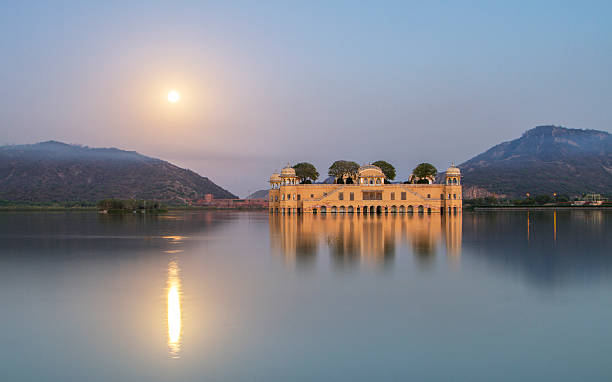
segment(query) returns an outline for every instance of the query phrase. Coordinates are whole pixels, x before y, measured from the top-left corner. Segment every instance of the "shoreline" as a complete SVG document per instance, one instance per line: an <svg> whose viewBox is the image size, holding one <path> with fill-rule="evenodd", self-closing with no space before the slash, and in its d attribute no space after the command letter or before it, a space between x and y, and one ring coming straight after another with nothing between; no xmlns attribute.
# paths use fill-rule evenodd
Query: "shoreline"
<svg viewBox="0 0 612 382"><path fill-rule="evenodd" d="M90 211L103 213L96 207L72 207L50 206L13 206L15 207L5 206L0 208L0 212L6 211L7 212L19 212L36 211L40 212L45 211ZM186 206L185 207L179 206L167 207L163 209L167 212L173 211L204 210L222 210L235 211L239 210L250 211L267 211L267 208L245 208L241 207L233 208L216 207L202 206L198 207ZM153 212L156 214L165 213L163 212ZM133 212L124 212L130 214Z"/></svg>
<svg viewBox="0 0 612 382"><path fill-rule="evenodd" d="M489 206L478 206L480 207L464 208L464 212L506 211L570 211L587 210L612 211L612 206ZM50 206L1 206L0 212L26 212L30 211L43 212L84 211L103 212L94 207L72 207ZM153 212L157 214L174 211L197 211L201 210L220 211L267 211L267 208L241 207L234 207L194 206L169 206L164 208L165 212ZM127 215L133 212L126 212Z"/></svg>
<svg viewBox="0 0 612 382"><path fill-rule="evenodd" d="M514 206L502 207L498 206L492 207L482 207L475 207L468 210L477 212L490 211L561 211L584 210L597 210L612 211L612 207L608 206L570 206L572 207L564 206Z"/></svg>

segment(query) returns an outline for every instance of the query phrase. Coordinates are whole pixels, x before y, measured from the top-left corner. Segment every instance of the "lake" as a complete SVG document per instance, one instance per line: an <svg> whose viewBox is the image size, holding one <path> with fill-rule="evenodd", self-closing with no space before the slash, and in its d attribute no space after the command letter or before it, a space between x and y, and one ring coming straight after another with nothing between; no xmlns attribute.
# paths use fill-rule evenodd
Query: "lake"
<svg viewBox="0 0 612 382"><path fill-rule="evenodd" d="M611 381L612 371L612 211L541 212L465 212L462 216L412 215L364 216L360 215L274 216L261 212L186 211L153 216L132 215L118 216L84 212L0 212L0 275L1 329L0 369L2 381L444 381L457 380L480 381Z"/></svg>

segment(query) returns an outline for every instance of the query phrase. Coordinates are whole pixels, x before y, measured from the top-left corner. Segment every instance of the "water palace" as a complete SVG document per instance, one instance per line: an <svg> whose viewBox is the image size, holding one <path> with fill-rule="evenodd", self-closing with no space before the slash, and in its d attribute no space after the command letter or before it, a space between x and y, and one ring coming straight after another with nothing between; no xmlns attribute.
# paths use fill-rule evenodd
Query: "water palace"
<svg viewBox="0 0 612 382"><path fill-rule="evenodd" d="M462 212L462 194L460 170L453 165L446 171L444 183L433 183L433 179L429 179L429 184L389 184L384 182L385 176L379 167L372 165L367 165L360 167L355 177L353 184L300 184L299 180L294 169L288 165L279 173L274 173L270 178L269 205L270 213L294 214L307 213L419 213L457 214Z"/></svg>

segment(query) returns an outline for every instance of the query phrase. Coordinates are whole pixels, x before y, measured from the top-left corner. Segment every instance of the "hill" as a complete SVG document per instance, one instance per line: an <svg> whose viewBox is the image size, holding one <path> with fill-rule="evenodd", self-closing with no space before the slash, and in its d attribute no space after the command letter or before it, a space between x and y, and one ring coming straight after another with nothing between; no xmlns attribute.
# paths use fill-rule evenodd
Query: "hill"
<svg viewBox="0 0 612 382"><path fill-rule="evenodd" d="M576 195L586 192L609 194L612 190L612 135L604 131L575 129L555 126L538 126L524 133L520 138L497 145L483 153L459 165L461 170L466 199L472 193L484 196L488 193L518 197L527 194L556 194Z"/></svg>
<svg viewBox="0 0 612 382"><path fill-rule="evenodd" d="M145 156L133 151L126 151L113 148L92 148L52 141L29 145L0 146L0 199L15 201L39 202L60 201L95 201L106 198L117 198L154 199L172 203L183 203L188 200L198 199L209 192L216 198L236 198L236 196L215 184L207 178L187 169L183 169L165 161Z"/></svg>
<svg viewBox="0 0 612 382"><path fill-rule="evenodd" d="M267 199L269 194L269 190L265 189L266 190L260 190L253 193L246 197L248 198L245 199Z"/></svg>

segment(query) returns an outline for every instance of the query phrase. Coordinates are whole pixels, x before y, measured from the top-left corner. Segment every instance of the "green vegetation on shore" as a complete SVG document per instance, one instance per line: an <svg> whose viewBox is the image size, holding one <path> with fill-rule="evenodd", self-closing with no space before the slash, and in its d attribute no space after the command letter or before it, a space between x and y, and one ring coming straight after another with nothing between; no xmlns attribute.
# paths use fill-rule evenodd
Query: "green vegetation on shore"
<svg viewBox="0 0 612 382"><path fill-rule="evenodd" d="M96 206L94 202L82 201L65 201L57 202L59 201L42 202L20 201L12 201L0 199L0 210L12 211L45 210L43 211L64 210L95 210Z"/></svg>
<svg viewBox="0 0 612 382"><path fill-rule="evenodd" d="M148 213L152 213L167 212L167 210L159 201L149 200L123 199L105 199L98 202L96 206L99 211L103 211L109 213L131 213L135 212Z"/></svg>
<svg viewBox="0 0 612 382"><path fill-rule="evenodd" d="M573 207L577 208L586 207L612 207L612 202L604 202L601 204L586 203L578 205L574 204L575 201L582 200L585 198L575 198L571 199L568 195L551 195L553 196L542 194L544 195L530 196L520 199L503 199L490 196L484 198L468 199L464 199L463 202L464 209L487 208L540 207L548 207L552 208L557 207Z"/></svg>

